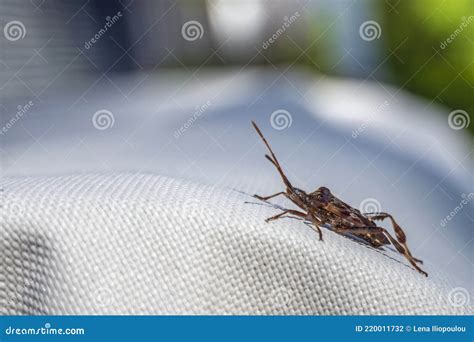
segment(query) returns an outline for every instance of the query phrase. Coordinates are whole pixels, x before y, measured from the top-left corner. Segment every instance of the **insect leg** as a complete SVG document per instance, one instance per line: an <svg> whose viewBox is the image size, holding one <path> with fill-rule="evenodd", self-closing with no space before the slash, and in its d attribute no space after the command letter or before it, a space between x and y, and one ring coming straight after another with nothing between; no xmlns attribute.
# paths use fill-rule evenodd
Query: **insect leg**
<svg viewBox="0 0 474 342"><path fill-rule="evenodd" d="M350 228L336 227L335 230L339 233L365 234L377 233L381 233L385 234L392 244L397 250L400 253L405 256L405 257L415 269L425 276L429 275L419 267L416 263L413 257L409 253L407 249L393 237L391 235L385 228L379 227L358 227Z"/></svg>
<svg viewBox="0 0 474 342"><path fill-rule="evenodd" d="M262 197L264 196L260 196L256 194L253 196L256 198L263 201L266 201L270 199L280 195L284 195L286 193L284 192L280 192L269 196Z"/></svg>
<svg viewBox="0 0 474 342"><path fill-rule="evenodd" d="M322 241L323 241L322 232L320 225L322 223L318 223L314 217L310 216L309 217L307 216L311 221L312 223L319 235L319 240Z"/></svg>
<svg viewBox="0 0 474 342"><path fill-rule="evenodd" d="M363 215L368 215L370 220L383 220L387 218L389 218L390 219L398 241L399 242L403 245L407 252L416 262L423 263L422 260L413 257L407 246L406 241L406 235L403 230L397 223L393 217L393 216L387 213L383 212L378 212L380 213L366 213Z"/></svg>
<svg viewBox="0 0 474 342"><path fill-rule="evenodd" d="M310 220L312 223L315 229L318 233L319 234L319 238L322 242L323 239L322 236L322 232L319 226L319 224L312 216L305 213L294 210L288 209L276 215L266 219L265 221L268 222L281 218L286 214L290 214L295 216L300 217L306 220Z"/></svg>
<svg viewBox="0 0 474 342"><path fill-rule="evenodd" d="M286 214L290 214L300 217L307 219L307 215L306 214L295 210L288 209L276 215L266 219L265 221L268 222L281 218Z"/></svg>

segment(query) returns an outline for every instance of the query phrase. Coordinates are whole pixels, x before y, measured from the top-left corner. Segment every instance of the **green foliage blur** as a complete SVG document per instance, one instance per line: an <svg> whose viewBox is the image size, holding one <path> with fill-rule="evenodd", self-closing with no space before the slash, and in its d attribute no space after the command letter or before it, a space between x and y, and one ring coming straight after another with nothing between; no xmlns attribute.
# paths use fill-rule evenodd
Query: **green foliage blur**
<svg viewBox="0 0 474 342"><path fill-rule="evenodd" d="M306 40L302 42L283 38L279 39L267 53L273 63L298 63L328 75L347 77L367 77L392 84L396 87L424 97L428 102L427 111L430 104L441 104L451 110L465 110L470 116L472 121L467 129L474 135L474 0L375 0L365 2L356 12L352 6L346 11L342 11L336 6L314 6L313 17L304 23L298 23L304 26ZM341 32L349 26L352 30L365 20L375 20L381 27L380 39L368 42L363 42L355 31L351 37L355 41L344 42L365 51L373 70L363 67L353 73L342 66L345 59L354 62L356 69L360 56L353 56L354 50L348 50L341 43Z"/></svg>
<svg viewBox="0 0 474 342"><path fill-rule="evenodd" d="M389 58L388 62L393 82L407 90L442 104L452 109L461 109L466 111L473 120L474 106L474 0L454 0L450 1L440 0L388 0L380 3L380 14L383 19L384 37L385 47L396 53ZM472 119L468 130L474 134L474 123Z"/></svg>

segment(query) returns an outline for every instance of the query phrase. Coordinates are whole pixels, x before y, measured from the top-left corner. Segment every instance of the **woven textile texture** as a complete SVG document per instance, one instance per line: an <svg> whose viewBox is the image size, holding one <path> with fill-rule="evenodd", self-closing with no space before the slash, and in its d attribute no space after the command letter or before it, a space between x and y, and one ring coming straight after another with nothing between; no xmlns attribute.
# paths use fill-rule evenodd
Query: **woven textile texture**
<svg viewBox="0 0 474 342"><path fill-rule="evenodd" d="M390 249L377 250L324 229L324 242L320 242L313 230L302 221L288 218L267 225L263 219L276 213L276 209L254 201L250 196L231 189L216 188L149 174L88 174L84 175L3 179L3 209L0 234L0 309L3 314L468 314L472 308L456 305L452 286L447 281L434 277L425 278L410 267L406 261ZM433 269L426 265L427 272L434 274Z"/></svg>

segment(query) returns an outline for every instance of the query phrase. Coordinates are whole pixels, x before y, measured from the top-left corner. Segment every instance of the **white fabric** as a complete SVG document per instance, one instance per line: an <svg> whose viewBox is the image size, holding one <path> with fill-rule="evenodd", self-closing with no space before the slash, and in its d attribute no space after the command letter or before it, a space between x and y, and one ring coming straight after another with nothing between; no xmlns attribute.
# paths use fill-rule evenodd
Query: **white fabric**
<svg viewBox="0 0 474 342"><path fill-rule="evenodd" d="M0 234L0 312L4 314L467 314L473 307L457 306L453 298L452 285L436 276L432 266L424 266L432 277L424 278L392 250L379 251L324 229L324 242L320 242L317 235L300 220L286 219L267 224L263 220L279 211L255 201L249 195L229 189L211 187L190 182L141 173L137 174L94 174L50 177L10 178L2 180L4 206Z"/></svg>
<svg viewBox="0 0 474 342"><path fill-rule="evenodd" d="M463 132L450 129L443 110L406 96L403 92L378 83L314 78L306 74L284 71L285 76L256 69L217 71L203 68L198 74L161 70L157 76L148 75L98 80L87 92L61 94L36 105L2 135L0 150L3 192L0 226L0 309L2 313L256 313L354 314L363 313L466 313L472 297L472 206L461 209L445 227L439 222L453 211L466 194L473 192L468 142ZM382 210L392 213L405 230L412 253L425 261L423 268L431 275L426 279L409 266L406 260L391 250L377 251L326 230L324 243L301 220L285 219L267 225L263 220L279 211L256 202L245 193L271 194L282 190L282 183L271 164L262 156L267 152L249 122L255 119L272 145L290 179L299 188L311 191L323 185L356 208L367 198L375 198ZM271 114L278 109L290 112L291 124L285 129L274 129ZM108 129L98 129L93 114L105 108L114 115ZM189 125L189 121L206 102L211 105ZM287 200L275 198L275 203L289 207ZM363 126L363 132L355 139L351 133ZM185 131L177 139L174 133L184 127ZM378 109L388 99L389 107Z"/></svg>

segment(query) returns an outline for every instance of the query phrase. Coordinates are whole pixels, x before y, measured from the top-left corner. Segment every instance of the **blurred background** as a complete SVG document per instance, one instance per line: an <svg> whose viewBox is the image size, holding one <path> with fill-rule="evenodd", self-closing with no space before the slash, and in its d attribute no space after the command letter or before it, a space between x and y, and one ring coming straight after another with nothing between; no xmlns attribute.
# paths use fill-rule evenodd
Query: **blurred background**
<svg viewBox="0 0 474 342"><path fill-rule="evenodd" d="M316 1L213 0L205 1L57 1L48 0L14 1L4 0L0 6L2 27L11 29L12 40L1 39L1 60L2 100L4 116L16 108L21 101L33 99L40 103L65 86L84 90L91 86L90 80L96 81L96 73L105 77L116 72L157 71L163 68L201 68L205 66L221 67L259 65L271 69L276 65L285 65L289 68L304 67L305 72L383 82L425 97L429 105L438 104L472 113L473 109L472 92L474 83L473 46L473 1L420 0L415 2L406 0ZM182 29L185 22L190 22L187 40L182 38ZM130 89L124 89L125 94L138 84L130 84ZM14 21L20 21L22 26L15 27ZM474 133L473 124L467 128Z"/></svg>
<svg viewBox="0 0 474 342"><path fill-rule="evenodd" d="M289 1L239 0L182 1L2 0L0 7L0 123L1 167L3 176L52 175L91 172L151 172L179 178L188 178L216 186L226 186L247 192L275 192L281 185L276 175L262 157L264 150L248 123L257 119L281 157L286 170L299 187L310 190L324 184L355 206L368 202L372 208L391 211L407 229L413 253L430 264L440 273L454 278L456 283L472 290L473 232L473 125L470 121L474 108L474 4L473 0Z"/></svg>

